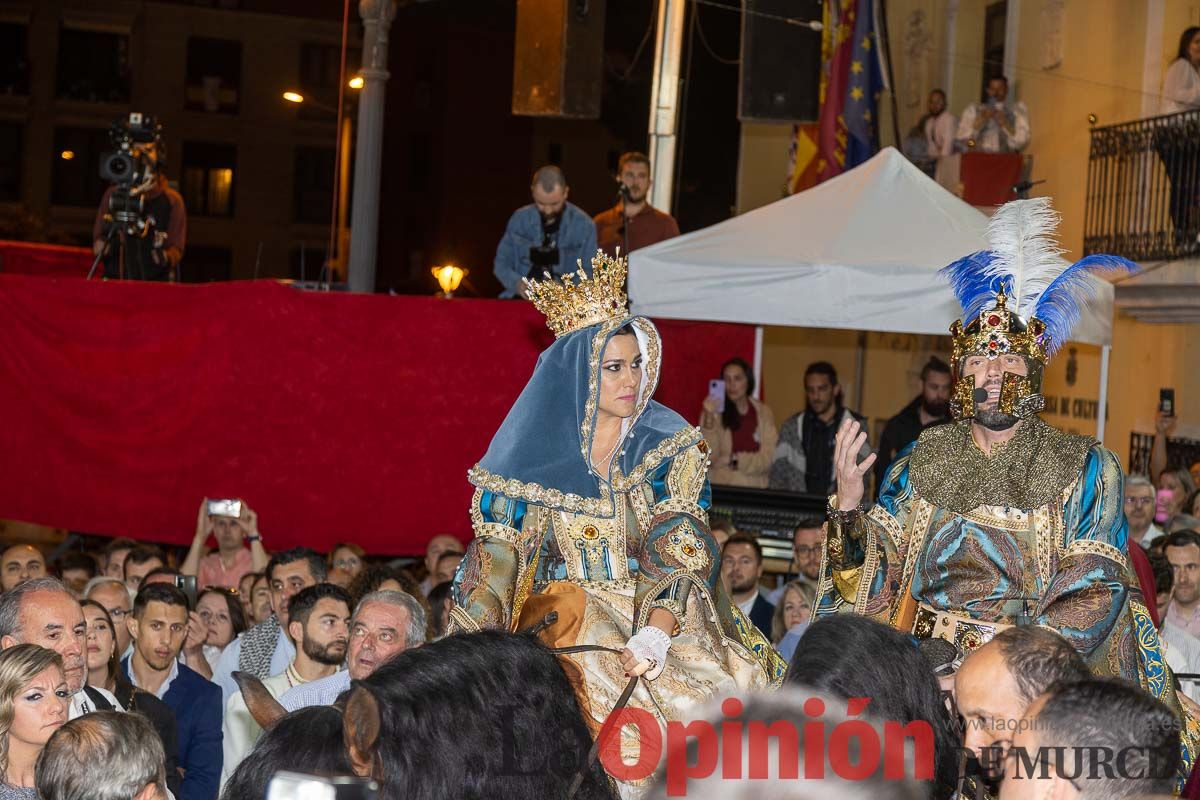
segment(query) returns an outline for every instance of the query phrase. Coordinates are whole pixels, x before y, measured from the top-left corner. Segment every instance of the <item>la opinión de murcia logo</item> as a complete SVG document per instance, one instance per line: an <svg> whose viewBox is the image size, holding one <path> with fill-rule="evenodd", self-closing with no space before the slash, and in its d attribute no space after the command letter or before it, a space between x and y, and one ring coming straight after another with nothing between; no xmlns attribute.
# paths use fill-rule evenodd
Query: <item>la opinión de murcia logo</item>
<svg viewBox="0 0 1200 800"><path fill-rule="evenodd" d="M663 729L653 715L637 707L627 707L607 717L598 735L600 763L611 776L623 782L645 781L661 769L668 797L686 797L689 781L717 778L733 780L821 780L832 776L847 782L871 779L934 781L936 776L936 746L933 728L927 721L877 723L865 718L871 698L847 699L844 719L828 720L826 701L812 696L803 703L803 712L810 719L741 720L745 705L737 698L726 698L721 705L722 720L669 721ZM1160 777L1165 766L1158 763L1158 755L1145 748L1041 747L1033 751L1007 746L986 747L978 759L968 747L954 749L960 781L969 776L995 781L1007 772L1017 779L1044 779L1052 774L1070 780L1119 776L1131 779ZM586 755L568 747L539 764L529 763L529 751L520 752L511 728L504 731L502 774L529 775L552 771L565 776L586 768ZM622 752L622 735L627 732L637 737L636 757L627 762Z"/></svg>

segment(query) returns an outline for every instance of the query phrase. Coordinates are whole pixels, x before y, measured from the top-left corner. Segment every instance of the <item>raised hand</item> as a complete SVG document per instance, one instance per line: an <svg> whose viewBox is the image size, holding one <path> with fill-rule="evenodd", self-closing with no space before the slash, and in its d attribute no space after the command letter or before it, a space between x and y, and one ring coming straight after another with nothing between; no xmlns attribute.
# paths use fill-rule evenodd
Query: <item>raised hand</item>
<svg viewBox="0 0 1200 800"><path fill-rule="evenodd" d="M207 511L208 497L202 498L198 512L196 528L194 538L202 542L206 541L212 530L211 520Z"/></svg>
<svg viewBox="0 0 1200 800"><path fill-rule="evenodd" d="M865 491L864 476L875 462L877 455L873 453L867 456L861 463L857 461L858 454L866 440L867 435L857 420L848 417L839 428L835 437L834 466L836 477L838 510L849 511L856 509L861 502Z"/></svg>

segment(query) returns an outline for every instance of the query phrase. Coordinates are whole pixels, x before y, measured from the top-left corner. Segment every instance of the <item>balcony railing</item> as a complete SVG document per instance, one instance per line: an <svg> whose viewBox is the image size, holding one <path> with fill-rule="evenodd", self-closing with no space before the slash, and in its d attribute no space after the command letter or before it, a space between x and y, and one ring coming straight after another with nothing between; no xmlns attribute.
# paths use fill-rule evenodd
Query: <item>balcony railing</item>
<svg viewBox="0 0 1200 800"><path fill-rule="evenodd" d="M1200 110L1195 110L1092 129L1087 182L1087 202L1083 249L1087 253L1112 253L1137 261L1169 260L1200 254Z"/></svg>

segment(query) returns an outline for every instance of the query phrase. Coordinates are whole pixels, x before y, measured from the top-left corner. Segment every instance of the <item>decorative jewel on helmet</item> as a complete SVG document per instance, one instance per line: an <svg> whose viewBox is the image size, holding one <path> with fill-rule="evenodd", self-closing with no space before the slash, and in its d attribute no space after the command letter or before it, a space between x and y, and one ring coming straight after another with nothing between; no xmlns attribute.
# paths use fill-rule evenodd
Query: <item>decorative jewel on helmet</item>
<svg viewBox="0 0 1200 800"><path fill-rule="evenodd" d="M1072 264L1066 261L1053 237L1060 219L1047 198L1013 201L999 207L989 223L987 233L990 249L969 255L939 271L947 278L963 309L963 317L950 327L956 381L950 407L957 420L975 416L974 377L962 375L966 357L979 355L993 360L1009 353L1023 357L1029 375L1004 372L998 411L1021 418L1037 413L1045 406L1041 391L1045 365L1067 339L1081 315L1082 306L1096 296L1095 272L1136 272L1137 265L1121 257L1101 254L1089 256Z"/></svg>
<svg viewBox="0 0 1200 800"><path fill-rule="evenodd" d="M611 258L599 249L592 260L592 276L588 276L581 264L576 273L564 275L557 282L548 271L545 280L535 281L525 280L528 296L538 310L546 316L547 325L558 338L589 326L609 321L619 321L627 318L627 298L624 288L627 266L626 258Z"/></svg>

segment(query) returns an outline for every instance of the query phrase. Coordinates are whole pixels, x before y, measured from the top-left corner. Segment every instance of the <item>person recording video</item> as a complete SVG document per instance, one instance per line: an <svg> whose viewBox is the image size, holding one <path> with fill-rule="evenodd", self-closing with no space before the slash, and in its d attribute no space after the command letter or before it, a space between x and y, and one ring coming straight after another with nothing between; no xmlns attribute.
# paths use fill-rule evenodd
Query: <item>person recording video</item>
<svg viewBox="0 0 1200 800"><path fill-rule="evenodd" d="M573 272L581 266L591 275L591 261L597 250L596 227L588 215L567 200L569 189L562 171L557 166L547 165L534 172L531 189L533 203L519 209L510 217L504 234L498 245L493 272L503 286L501 298L526 297L523 278L541 279L546 271L558 276Z"/></svg>
<svg viewBox="0 0 1200 800"><path fill-rule="evenodd" d="M1031 136L1028 111L1024 103L1008 101L1008 80L1001 74L988 79L985 102L968 105L961 117L956 135L957 145L960 150L974 150L986 153L1008 153L1021 152L1028 144Z"/></svg>
<svg viewBox="0 0 1200 800"><path fill-rule="evenodd" d="M166 173L165 147L161 135L161 127L150 117L135 112L113 124L109 133L116 151L102 157L101 176L110 183L101 200L93 228L93 252L103 266L103 277L137 280L168 281L177 278L177 270L185 249L187 220L186 209L182 196L169 185Z"/></svg>

